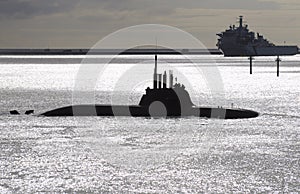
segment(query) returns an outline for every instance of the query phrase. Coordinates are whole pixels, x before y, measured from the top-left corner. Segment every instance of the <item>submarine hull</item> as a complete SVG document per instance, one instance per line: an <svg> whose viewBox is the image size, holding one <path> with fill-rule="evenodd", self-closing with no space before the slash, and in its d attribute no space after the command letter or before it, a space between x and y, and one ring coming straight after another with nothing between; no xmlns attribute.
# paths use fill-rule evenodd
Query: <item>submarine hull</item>
<svg viewBox="0 0 300 194"><path fill-rule="evenodd" d="M167 74L165 70L163 74L157 74L157 55L155 55L155 64L153 78L153 88L146 87L146 92L142 97L138 105L127 106L119 105L97 105L93 104L68 106L56 109L46 112L40 115L47 116L121 116L144 117L186 117L190 116L211 118L230 119L249 118L258 117L258 113L250 110L238 109L210 108L211 107L196 107L191 100L189 93L185 89L185 85L178 83L173 84L173 74L170 70L169 79L169 87L167 87Z"/></svg>
<svg viewBox="0 0 300 194"><path fill-rule="evenodd" d="M139 105L127 106L121 106L115 105L117 106L105 105L76 105L72 106L68 106L48 111L39 115L44 116L50 117L71 116L120 116L143 117L186 117L190 116L199 117L213 118L228 119L232 119L253 118L259 116L259 113L251 110L241 109L229 109L221 108L199 107L193 107L187 110L185 110L180 114L164 114L161 112L154 112L149 113L148 107L138 106Z"/></svg>

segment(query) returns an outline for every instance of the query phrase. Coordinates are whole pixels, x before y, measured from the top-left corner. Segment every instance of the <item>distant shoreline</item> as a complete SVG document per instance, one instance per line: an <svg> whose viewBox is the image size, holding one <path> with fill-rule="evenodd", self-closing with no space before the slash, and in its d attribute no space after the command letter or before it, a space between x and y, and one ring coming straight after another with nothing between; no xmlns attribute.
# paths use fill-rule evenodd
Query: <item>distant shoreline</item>
<svg viewBox="0 0 300 194"><path fill-rule="evenodd" d="M159 54L163 55L164 53L165 55L172 54L180 54L201 55L209 54L216 55L220 55L223 53L217 49L178 49L175 50L171 49L128 49L124 51L123 49L95 49L91 51L88 49L0 49L0 55L88 55L109 55L113 54L113 55L117 54L126 55L142 55Z"/></svg>

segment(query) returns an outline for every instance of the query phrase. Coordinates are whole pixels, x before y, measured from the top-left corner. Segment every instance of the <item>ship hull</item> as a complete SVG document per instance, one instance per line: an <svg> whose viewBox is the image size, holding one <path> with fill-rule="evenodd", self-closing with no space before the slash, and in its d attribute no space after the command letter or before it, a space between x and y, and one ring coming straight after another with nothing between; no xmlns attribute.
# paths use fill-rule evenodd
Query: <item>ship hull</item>
<svg viewBox="0 0 300 194"><path fill-rule="evenodd" d="M229 57L246 56L283 56L294 55L298 54L299 51L297 46L276 46L264 47L244 46L230 45L232 46L223 46L220 48L225 56Z"/></svg>
<svg viewBox="0 0 300 194"><path fill-rule="evenodd" d="M139 106L121 106L99 105L76 105L74 106L68 106L52 110L41 114L41 116L53 117L78 116L120 116L143 117L159 117L163 116L172 117L185 117L190 116L211 118L232 119L253 118L259 116L259 113L251 110L241 109L227 109L221 108L199 107L193 107L185 111L181 114L175 114L165 115L158 113L153 115L152 112L151 116L147 107Z"/></svg>

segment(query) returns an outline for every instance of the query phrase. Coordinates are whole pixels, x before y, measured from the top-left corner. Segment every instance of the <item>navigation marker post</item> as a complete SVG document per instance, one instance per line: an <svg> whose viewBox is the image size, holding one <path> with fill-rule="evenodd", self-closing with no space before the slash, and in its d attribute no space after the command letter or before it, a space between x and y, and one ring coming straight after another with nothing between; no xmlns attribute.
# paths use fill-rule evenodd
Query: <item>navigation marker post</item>
<svg viewBox="0 0 300 194"><path fill-rule="evenodd" d="M278 55L276 60L275 60L277 63L277 77L279 77L279 68L280 62L281 60L279 56Z"/></svg>
<svg viewBox="0 0 300 194"><path fill-rule="evenodd" d="M250 61L250 74L252 74L252 63L254 58L252 57L254 56L249 56L249 58L248 58Z"/></svg>

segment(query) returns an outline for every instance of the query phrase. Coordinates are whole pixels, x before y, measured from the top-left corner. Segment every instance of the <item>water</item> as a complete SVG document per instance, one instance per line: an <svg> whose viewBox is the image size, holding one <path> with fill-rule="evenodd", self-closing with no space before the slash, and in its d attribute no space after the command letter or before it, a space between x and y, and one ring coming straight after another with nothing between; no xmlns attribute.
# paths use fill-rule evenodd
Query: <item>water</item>
<svg viewBox="0 0 300 194"><path fill-rule="evenodd" d="M219 193L240 192L300 192L300 172L299 168L300 152L300 113L300 91L299 87L300 77L300 56L283 57L280 78L276 77L275 57L258 57L254 62L253 75L249 75L249 68L246 58L224 58L220 56L205 56L195 57L203 67L212 66L215 61L222 79L223 91L212 91L205 80L205 74L198 80L201 75L193 75L193 65L177 56L161 56L181 72L188 72L192 79L187 89L194 89L200 86L201 93L192 93L195 104L230 107L233 102L235 107L248 108L262 113L258 118L241 120L221 120L189 117L189 118L168 119L91 117L48 118L35 116L10 116L7 111L15 109L22 113L29 109L34 109L37 114L55 108L71 104L78 99L72 99L72 92L81 61L83 56L0 56L0 63L0 146L1 150L0 161L0 193L67 192L92 193L113 192L161 193L190 192L194 193L203 192ZM126 70L131 69L135 63L149 61L151 72L153 68L151 56L123 56L114 61L105 75L111 78L98 81L95 87L95 98L97 103L111 103L111 95L116 98L115 103L123 103L123 98L127 103L136 104L144 92L145 85L152 86L149 80L138 84L133 88L119 87L117 91L112 87ZM144 77L151 79L151 75L137 67L136 71ZM133 77L131 75L123 77L122 81Z"/></svg>

